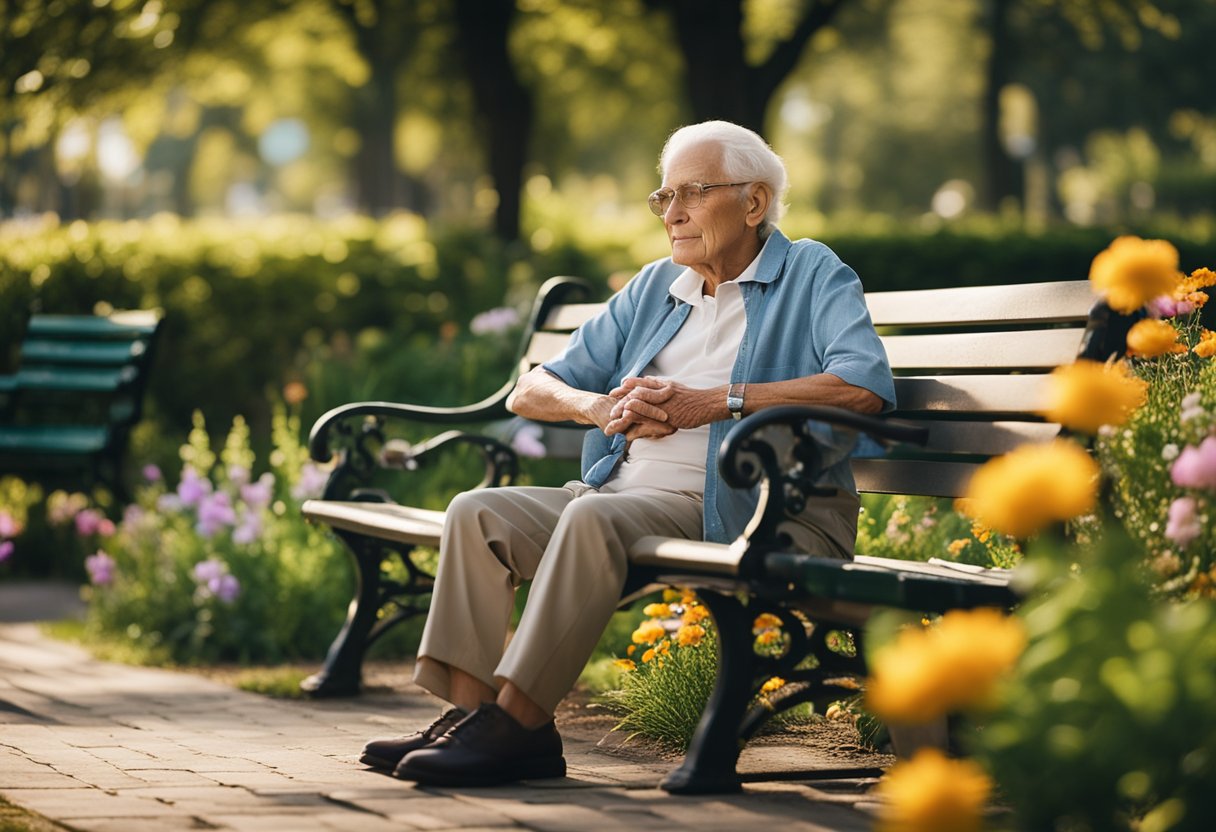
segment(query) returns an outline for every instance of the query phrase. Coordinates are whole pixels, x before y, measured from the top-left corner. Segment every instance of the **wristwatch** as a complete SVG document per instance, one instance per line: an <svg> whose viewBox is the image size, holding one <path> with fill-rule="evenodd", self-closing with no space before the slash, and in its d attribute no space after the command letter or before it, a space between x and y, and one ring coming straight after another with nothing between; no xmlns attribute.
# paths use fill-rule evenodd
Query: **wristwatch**
<svg viewBox="0 0 1216 832"><path fill-rule="evenodd" d="M735 420L740 420L743 416L745 383L731 383L728 388L726 400L728 410Z"/></svg>

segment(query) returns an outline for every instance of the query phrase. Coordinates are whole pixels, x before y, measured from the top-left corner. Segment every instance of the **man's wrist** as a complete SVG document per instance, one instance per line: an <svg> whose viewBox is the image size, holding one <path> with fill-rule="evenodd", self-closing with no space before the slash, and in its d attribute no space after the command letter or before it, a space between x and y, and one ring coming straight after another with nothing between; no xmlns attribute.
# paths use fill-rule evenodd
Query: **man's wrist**
<svg viewBox="0 0 1216 832"><path fill-rule="evenodd" d="M741 382L736 382L728 385L725 399L728 413L732 417L736 420L742 419L744 408L744 401L746 389L746 384Z"/></svg>

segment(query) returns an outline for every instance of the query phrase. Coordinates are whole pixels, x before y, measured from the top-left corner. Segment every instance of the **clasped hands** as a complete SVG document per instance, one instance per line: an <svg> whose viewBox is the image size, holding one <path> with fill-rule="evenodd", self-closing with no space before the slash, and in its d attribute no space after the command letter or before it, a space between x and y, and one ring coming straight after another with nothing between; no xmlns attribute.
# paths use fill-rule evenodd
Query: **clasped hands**
<svg viewBox="0 0 1216 832"><path fill-rule="evenodd" d="M625 378L619 386L607 394L613 401L606 423L601 427L607 436L623 434L629 442L639 438L658 438L670 435L680 429L687 429L706 424L713 419L712 411L713 391L694 388L669 380L646 376Z"/></svg>

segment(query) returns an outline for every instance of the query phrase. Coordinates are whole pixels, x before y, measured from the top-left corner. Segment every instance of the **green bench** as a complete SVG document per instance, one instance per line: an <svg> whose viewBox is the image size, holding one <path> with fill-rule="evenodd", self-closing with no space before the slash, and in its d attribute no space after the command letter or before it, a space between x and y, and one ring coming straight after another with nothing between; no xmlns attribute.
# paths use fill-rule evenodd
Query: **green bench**
<svg viewBox="0 0 1216 832"><path fill-rule="evenodd" d="M1047 372L1080 356L1103 359L1122 350L1128 322L1097 303L1086 281L869 293L866 300L895 372L898 409L890 418L872 418L830 408L778 407L756 412L731 429L720 457L720 475L730 487L758 490L759 504L748 533L731 545L653 537L640 540L630 553L631 569L623 603L659 585L693 586L710 611L719 632L720 662L715 687L683 764L664 780L664 788L677 793L729 792L741 787L735 764L742 746L771 715L808 700L820 704L851 695L865 673L861 629L873 611L885 606L928 614L982 606L1013 607L1018 599L1006 572L932 560L924 563L869 557L843 561L794 550L780 527L787 511L796 512L817 493L820 452L807 420L835 423L866 433L889 447L885 455L852 460L860 492L958 497L978 464L1028 441L1048 440L1062 429L1039 418ZM377 401L344 405L320 417L311 431L311 454L318 462L338 458L324 496L303 506L306 517L329 526L348 546L358 572L358 589L323 669L304 684L316 696L355 693L365 649L398 621L424 612L432 577L412 559L415 547L436 547L444 514L396 504L382 491L360 487L372 471L387 466L404 472L436 462L453 443L472 443L486 456L485 488L511 483L519 463L503 441L453 429L428 442L411 445L386 438L388 424L397 420L459 425L502 418L514 377L496 395L468 408L435 408ZM519 373L559 354L574 329L604 307L599 303L574 302L587 288L570 278L554 278L541 289L520 353ZM790 638L790 649L780 657L761 656L754 650L753 621L763 611L779 616ZM773 675L792 683L770 708L752 706L757 691ZM830 632L851 631L858 648L854 656L829 650ZM381 564L395 556L406 565L407 581L387 581ZM572 445L557 438L569 429L549 427L550 447Z"/></svg>
<svg viewBox="0 0 1216 832"><path fill-rule="evenodd" d="M20 345L19 363L14 374L0 376L0 471L59 485L104 484L120 497L127 496L122 479L122 463L131 430L141 417L142 404L162 315L156 310L118 311L105 316L36 314L30 318Z"/></svg>

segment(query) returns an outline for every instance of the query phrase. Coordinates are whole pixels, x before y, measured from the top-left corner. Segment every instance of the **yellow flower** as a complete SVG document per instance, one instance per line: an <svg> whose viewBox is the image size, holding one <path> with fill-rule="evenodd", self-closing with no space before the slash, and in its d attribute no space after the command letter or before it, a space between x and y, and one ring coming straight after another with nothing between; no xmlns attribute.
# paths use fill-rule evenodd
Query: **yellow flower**
<svg viewBox="0 0 1216 832"><path fill-rule="evenodd" d="M653 618L670 618L672 614L670 607L666 604L660 603L652 603L643 608L643 614Z"/></svg>
<svg viewBox="0 0 1216 832"><path fill-rule="evenodd" d="M612 663L617 667L626 672L636 670L636 663L629 659L617 659Z"/></svg>
<svg viewBox="0 0 1216 832"><path fill-rule="evenodd" d="M698 605L687 607L681 617L683 624L697 624L709 616L708 610L704 606Z"/></svg>
<svg viewBox="0 0 1216 832"><path fill-rule="evenodd" d="M681 591L669 587L664 589L662 593L662 598L665 603L670 603L679 600L682 595Z"/></svg>
<svg viewBox="0 0 1216 832"><path fill-rule="evenodd" d="M642 658L642 662L645 664L650 662L654 659L656 655L656 651L654 648L650 648L643 654Z"/></svg>
<svg viewBox="0 0 1216 832"><path fill-rule="evenodd" d="M1199 342L1193 348L1193 352L1202 357L1209 358L1216 354L1216 333L1205 328L1201 333Z"/></svg>
<svg viewBox="0 0 1216 832"><path fill-rule="evenodd" d="M1127 334L1127 346L1129 354L1144 358L1156 357L1164 354L1186 352L1186 347L1179 342L1179 333L1171 324L1164 320L1144 319L1133 325Z"/></svg>
<svg viewBox="0 0 1216 832"><path fill-rule="evenodd" d="M666 635L666 630L660 622L653 620L647 620L636 629L632 635L632 641L636 644L653 644Z"/></svg>
<svg viewBox="0 0 1216 832"><path fill-rule="evenodd" d="M1005 455L991 459L977 470L968 485L966 509L971 516L985 526L1014 537L1025 537L1038 531L1051 522L1067 520L1092 510L1096 501L1099 470L1097 463L1080 447L1072 442L1058 439L1048 443L1024 445Z"/></svg>
<svg viewBox="0 0 1216 832"><path fill-rule="evenodd" d="M969 545L971 539L961 538L952 541L947 547L949 555L957 557L965 547Z"/></svg>
<svg viewBox="0 0 1216 832"><path fill-rule="evenodd" d="M763 613L755 618L753 625L753 631L769 628L774 628L781 627L783 622L779 617L770 613Z"/></svg>
<svg viewBox="0 0 1216 832"><path fill-rule="evenodd" d="M632 656L637 648L637 644L631 644L627 646L626 652L628 656Z"/></svg>
<svg viewBox="0 0 1216 832"><path fill-rule="evenodd" d="M989 702L1001 677L1012 668L1025 647L1026 635L1021 622L993 609L947 612L933 628L905 628L894 641L876 652L866 687L866 704L881 720L903 724L924 723L962 708L983 706Z"/></svg>
<svg viewBox="0 0 1216 832"><path fill-rule="evenodd" d="M1059 423L1071 429L1093 434L1104 425L1122 425L1133 411L1144 403L1147 395L1147 381L1134 377L1125 363L1106 364L1089 360L1079 360L1073 364L1057 368L1049 377L1048 405L1041 413L1048 419Z"/></svg>
<svg viewBox="0 0 1216 832"><path fill-rule="evenodd" d="M779 690L786 685L786 681L782 678L778 676L774 676L765 682L760 690L761 694L765 694L772 693Z"/></svg>
<svg viewBox="0 0 1216 832"><path fill-rule="evenodd" d="M992 781L975 761L950 759L936 749L921 749L911 760L897 762L880 781L876 792L882 801L876 828L879 832L978 832L982 827L982 812L993 786Z"/></svg>
<svg viewBox="0 0 1216 832"><path fill-rule="evenodd" d="M1095 289L1104 296L1111 309L1127 314L1137 311L1150 300L1164 294L1172 294L1182 277L1178 269L1179 256L1176 248L1165 240L1145 240L1131 236L1123 236L1116 239L1108 248L1097 255L1092 263L1089 278Z"/></svg>
<svg viewBox="0 0 1216 832"><path fill-rule="evenodd" d="M684 624L678 630L676 634L676 641L681 647L698 645L705 636L706 632L704 628L697 624Z"/></svg>
<svg viewBox="0 0 1216 832"><path fill-rule="evenodd" d="M759 633L755 639L758 644L766 646L778 642L782 640L782 633L776 629L766 629Z"/></svg>

